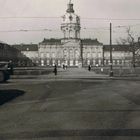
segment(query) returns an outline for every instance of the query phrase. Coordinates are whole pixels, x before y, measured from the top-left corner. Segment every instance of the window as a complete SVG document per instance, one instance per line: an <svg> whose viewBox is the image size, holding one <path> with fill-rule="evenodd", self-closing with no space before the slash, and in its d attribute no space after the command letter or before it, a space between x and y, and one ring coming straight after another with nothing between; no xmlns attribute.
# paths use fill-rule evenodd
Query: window
<svg viewBox="0 0 140 140"><path fill-rule="evenodd" d="M70 66L73 66L73 60L70 60Z"/></svg>
<svg viewBox="0 0 140 140"><path fill-rule="evenodd" d="M47 59L47 65L51 64L50 63L49 59L48 61Z"/></svg>
<svg viewBox="0 0 140 140"><path fill-rule="evenodd" d="M63 57L66 58L67 56L67 52L66 48L63 52Z"/></svg>
<svg viewBox="0 0 140 140"><path fill-rule="evenodd" d="M108 65L110 65L110 60L108 60Z"/></svg>
<svg viewBox="0 0 140 140"><path fill-rule="evenodd" d="M78 61L76 59L75 64L77 67L78 65Z"/></svg>
<svg viewBox="0 0 140 140"><path fill-rule="evenodd" d="M101 52L98 52L98 57L101 58Z"/></svg>
<svg viewBox="0 0 140 140"><path fill-rule="evenodd" d="M44 60L41 60L41 66L44 66Z"/></svg>
<svg viewBox="0 0 140 140"><path fill-rule="evenodd" d="M52 52L52 58L55 58L55 54L56 53Z"/></svg>
<svg viewBox="0 0 140 140"><path fill-rule="evenodd" d="M75 58L78 58L79 57L79 53L78 50L75 50Z"/></svg>
<svg viewBox="0 0 140 140"><path fill-rule="evenodd" d="M49 58L50 56L50 54L48 53L46 53L46 57Z"/></svg>
<svg viewBox="0 0 140 140"><path fill-rule="evenodd" d="M71 22L73 19L73 18L70 14L69 18Z"/></svg>
<svg viewBox="0 0 140 140"><path fill-rule="evenodd" d="M85 52L83 52L83 58L86 58Z"/></svg>
<svg viewBox="0 0 140 140"><path fill-rule="evenodd" d="M115 65L115 60L113 60L113 65Z"/></svg>
<svg viewBox="0 0 140 140"><path fill-rule="evenodd" d="M101 60L98 60L98 64L101 65Z"/></svg>
<svg viewBox="0 0 140 140"><path fill-rule="evenodd" d="M41 58L45 57L44 56L44 53L40 53Z"/></svg>
<svg viewBox="0 0 140 140"><path fill-rule="evenodd" d="M87 58L90 58L90 52L87 53Z"/></svg>
<svg viewBox="0 0 140 140"><path fill-rule="evenodd" d="M95 58L96 57L96 53L94 52L92 52L92 57Z"/></svg>
<svg viewBox="0 0 140 140"><path fill-rule="evenodd" d="M53 67L55 64L55 60L53 60L52 63Z"/></svg>
<svg viewBox="0 0 140 140"><path fill-rule="evenodd" d="M107 63L107 61L105 59L104 62L105 66Z"/></svg>
<svg viewBox="0 0 140 140"><path fill-rule="evenodd" d="M73 58L73 52L71 48L70 53L70 58Z"/></svg>
<svg viewBox="0 0 140 140"><path fill-rule="evenodd" d="M124 60L122 60L122 65L124 65Z"/></svg>
<svg viewBox="0 0 140 140"><path fill-rule="evenodd" d="M60 51L56 53L56 57L59 58L61 58L61 52Z"/></svg>
<svg viewBox="0 0 140 140"><path fill-rule="evenodd" d="M61 64L59 59L58 62L58 66L62 65Z"/></svg>
<svg viewBox="0 0 140 140"><path fill-rule="evenodd" d="M90 65L90 60L87 60L87 65Z"/></svg>
<svg viewBox="0 0 140 140"><path fill-rule="evenodd" d="M97 61L93 60L93 64L95 67L96 62Z"/></svg>
<svg viewBox="0 0 140 140"><path fill-rule="evenodd" d="M118 66L120 63L120 61L118 59L117 62Z"/></svg>

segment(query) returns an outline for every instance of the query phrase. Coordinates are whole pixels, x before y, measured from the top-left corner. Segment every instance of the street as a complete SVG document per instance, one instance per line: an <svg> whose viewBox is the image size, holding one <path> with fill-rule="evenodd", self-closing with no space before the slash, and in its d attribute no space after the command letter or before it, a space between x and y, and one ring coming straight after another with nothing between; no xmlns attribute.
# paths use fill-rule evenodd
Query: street
<svg viewBox="0 0 140 140"><path fill-rule="evenodd" d="M54 140L94 140L139 140L140 132L140 80L122 80L120 79L114 80L110 78L106 75L99 75L84 69L78 69L69 69L65 70L59 69L56 76L52 73L48 75L39 75L33 78L27 77L20 79L15 77L11 79L6 83L0 84L0 140L25 140L34 139L43 140L47 139Z"/></svg>

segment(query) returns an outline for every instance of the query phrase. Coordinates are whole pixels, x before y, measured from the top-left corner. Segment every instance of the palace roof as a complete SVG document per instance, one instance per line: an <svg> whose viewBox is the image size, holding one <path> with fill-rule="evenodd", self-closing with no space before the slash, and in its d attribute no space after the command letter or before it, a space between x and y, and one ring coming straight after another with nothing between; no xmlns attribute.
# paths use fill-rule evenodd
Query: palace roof
<svg viewBox="0 0 140 140"><path fill-rule="evenodd" d="M131 49L133 48L129 45L119 45L115 44L117 45L112 45L112 51L125 51L125 52L133 50ZM104 52L105 51L110 51L110 45L103 45Z"/></svg>
<svg viewBox="0 0 140 140"><path fill-rule="evenodd" d="M48 45L61 45L61 39L53 39L55 38L48 39L44 38L44 40L38 44L42 44L45 45L43 44Z"/></svg>
<svg viewBox="0 0 140 140"><path fill-rule="evenodd" d="M11 46L21 51L38 51L38 45L36 44L16 44Z"/></svg>
<svg viewBox="0 0 140 140"><path fill-rule="evenodd" d="M82 39L83 46L84 45L104 45L97 40L97 39Z"/></svg>

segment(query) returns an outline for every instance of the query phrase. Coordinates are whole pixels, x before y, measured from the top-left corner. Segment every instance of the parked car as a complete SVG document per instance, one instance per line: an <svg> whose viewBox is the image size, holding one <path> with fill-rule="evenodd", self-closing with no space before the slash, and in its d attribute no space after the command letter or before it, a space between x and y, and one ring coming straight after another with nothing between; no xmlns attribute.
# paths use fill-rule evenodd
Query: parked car
<svg viewBox="0 0 140 140"><path fill-rule="evenodd" d="M13 67L11 62L0 61L0 82L4 82L8 80L9 78L10 80L10 75L14 74L13 73Z"/></svg>

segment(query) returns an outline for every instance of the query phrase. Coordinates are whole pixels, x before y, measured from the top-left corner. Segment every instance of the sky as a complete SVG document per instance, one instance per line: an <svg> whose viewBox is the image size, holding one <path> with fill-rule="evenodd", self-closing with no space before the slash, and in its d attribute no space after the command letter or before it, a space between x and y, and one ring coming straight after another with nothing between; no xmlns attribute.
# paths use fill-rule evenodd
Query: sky
<svg viewBox="0 0 140 140"><path fill-rule="evenodd" d="M61 17L66 13L67 5L70 0L0 0L0 6L1 4L0 13L0 40L7 43L11 44L20 43L37 43L41 42L45 38L62 38L63 35L60 29ZM75 14L79 15L81 19L81 38L97 38L101 42L105 44L109 44L109 24L112 23L112 38L113 44L120 40L120 38L127 38L127 33L126 31L129 26L132 33L136 40L140 35L140 10L139 6L140 4L140 0L71 0L74 5Z"/></svg>

